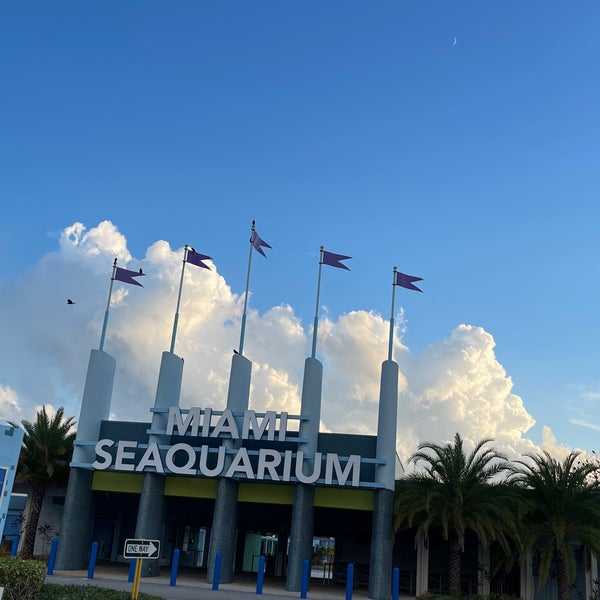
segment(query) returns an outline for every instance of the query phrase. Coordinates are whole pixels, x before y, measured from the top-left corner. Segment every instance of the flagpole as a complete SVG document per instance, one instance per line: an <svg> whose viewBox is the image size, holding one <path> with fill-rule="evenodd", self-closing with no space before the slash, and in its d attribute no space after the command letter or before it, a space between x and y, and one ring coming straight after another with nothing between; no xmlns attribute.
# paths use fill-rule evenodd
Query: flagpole
<svg viewBox="0 0 600 600"><path fill-rule="evenodd" d="M99 351L103 352L109 314L110 305L113 283L115 278L115 274L117 262L117 258L115 258L113 264L113 270L110 282L107 304L105 312L103 325L99 347Z"/></svg>
<svg viewBox="0 0 600 600"><path fill-rule="evenodd" d="M253 247L252 242L252 234L255 230L255 220L252 221L251 232L249 254L247 274L245 293L244 300L244 305L242 318L240 338L239 349L239 355L243 354L243 349L245 332L246 318L247 308L247 304L249 289L249 284L251 268L252 254Z"/></svg>
<svg viewBox="0 0 600 600"><path fill-rule="evenodd" d="M390 324L389 341L388 354L388 360L392 361L393 344L394 322L394 314L396 274L397 268L395 265L393 268L392 297L391 309Z"/></svg>
<svg viewBox="0 0 600 600"><path fill-rule="evenodd" d="M316 352L317 333L318 327L318 314L320 293L321 277L322 268L323 260L323 255L324 247L320 245L320 256L318 276L318 281L315 314L313 328L313 334L312 347L311 358L315 358Z"/></svg>
<svg viewBox="0 0 600 600"><path fill-rule="evenodd" d="M177 328L178 324L180 304L184 274L185 266L187 257L188 247L187 243L184 248L184 256L183 261L180 281L175 315L174 320L171 342L170 348L170 352L173 353L174 351Z"/></svg>

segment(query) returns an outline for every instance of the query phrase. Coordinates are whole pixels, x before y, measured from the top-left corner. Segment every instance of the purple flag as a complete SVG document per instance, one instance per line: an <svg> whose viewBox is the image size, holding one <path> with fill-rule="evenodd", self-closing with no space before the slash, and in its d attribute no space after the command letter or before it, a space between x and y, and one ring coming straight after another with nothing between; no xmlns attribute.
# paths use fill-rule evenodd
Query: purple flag
<svg viewBox="0 0 600 600"><path fill-rule="evenodd" d="M346 259L351 259L352 257L344 255L334 253L326 251L323 251L323 258L322 263L331 266L348 270L350 270L346 265L339 262Z"/></svg>
<svg viewBox="0 0 600 600"><path fill-rule="evenodd" d="M253 245L254 249L266 258L268 258L262 248L264 247L266 248L273 249L270 245L260 238L260 237L254 229L251 234L250 243Z"/></svg>
<svg viewBox="0 0 600 600"><path fill-rule="evenodd" d="M212 257L196 252L193 248L188 248L187 254L186 261L187 262L200 267L205 268L210 270L210 267L202 262L205 260L211 260Z"/></svg>
<svg viewBox="0 0 600 600"><path fill-rule="evenodd" d="M126 283L143 287L141 283L140 283L133 278L137 277L144 276L144 274L141 269L138 271L133 271L118 267L116 267L115 272L114 279Z"/></svg>
<svg viewBox="0 0 600 600"><path fill-rule="evenodd" d="M411 290L422 292L422 290L413 284L413 282L422 281L422 278L414 276L404 274L400 272L395 272L395 280L394 284L405 288Z"/></svg>

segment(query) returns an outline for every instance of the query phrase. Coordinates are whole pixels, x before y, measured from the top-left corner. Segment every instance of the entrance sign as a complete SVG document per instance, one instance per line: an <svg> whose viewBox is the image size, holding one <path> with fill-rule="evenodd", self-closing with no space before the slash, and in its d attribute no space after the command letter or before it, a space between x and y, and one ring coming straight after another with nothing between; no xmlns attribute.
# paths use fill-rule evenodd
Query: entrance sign
<svg viewBox="0 0 600 600"><path fill-rule="evenodd" d="M252 410L235 413L230 409L215 412L211 409L169 407L169 409L159 409L166 421L164 429L147 430L154 435L169 436L168 442L102 439L95 442L95 460L91 465L94 470L102 471L106 470L139 473L150 472L211 478L215 477L288 483L293 482L331 486L376 488L384 486L370 479L368 473L365 481L361 477L361 464L385 464L385 460L374 458L364 458L357 454L343 456L330 452L312 452L307 454L302 450L293 448L307 442L295 432L288 436L288 419L307 419L273 411L259 414ZM234 446L232 440L240 440Z"/></svg>
<svg viewBox="0 0 600 600"><path fill-rule="evenodd" d="M124 547L123 556L124 559L152 559L159 558L160 554L160 540L128 539L126 539Z"/></svg>

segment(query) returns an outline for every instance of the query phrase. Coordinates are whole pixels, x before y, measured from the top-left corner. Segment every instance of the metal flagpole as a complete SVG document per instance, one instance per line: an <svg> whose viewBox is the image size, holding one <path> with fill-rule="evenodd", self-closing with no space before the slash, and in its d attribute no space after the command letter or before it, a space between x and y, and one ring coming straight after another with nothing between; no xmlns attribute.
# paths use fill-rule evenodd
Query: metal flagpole
<svg viewBox="0 0 600 600"><path fill-rule="evenodd" d="M117 258L115 258L113 264L113 270L110 282L107 304L105 312L103 325L99 347L99 351L103 352L103 350L106 334L110 305L113 283L114 282L117 262Z"/></svg>
<svg viewBox="0 0 600 600"><path fill-rule="evenodd" d="M186 243L184 250L184 256L183 261L180 281L178 295L176 310L174 320L171 342L170 348L170 352L173 353L174 351L177 328L178 323L180 303L183 283L185 266L187 257L188 250L188 246Z"/></svg>
<svg viewBox="0 0 600 600"><path fill-rule="evenodd" d="M393 268L392 297L391 309L390 324L389 341L388 354L388 360L392 360L393 344L394 322L394 312L395 296L396 278L396 274L397 268L395 265Z"/></svg>
<svg viewBox="0 0 600 600"><path fill-rule="evenodd" d="M239 354L243 354L243 348L245 332L247 305L249 289L250 272L251 268L252 254L253 246L252 241L253 237L252 233L254 233L255 229L255 220L252 221L250 243L248 266L245 292L244 301L244 305L242 318L240 339L239 348Z"/></svg>
<svg viewBox="0 0 600 600"><path fill-rule="evenodd" d="M323 255L324 247L320 245L320 256L318 276L318 281L315 314L313 328L313 334L312 347L311 358L315 358L316 350L317 335L318 325L318 314L320 293L321 277L322 268L323 260Z"/></svg>

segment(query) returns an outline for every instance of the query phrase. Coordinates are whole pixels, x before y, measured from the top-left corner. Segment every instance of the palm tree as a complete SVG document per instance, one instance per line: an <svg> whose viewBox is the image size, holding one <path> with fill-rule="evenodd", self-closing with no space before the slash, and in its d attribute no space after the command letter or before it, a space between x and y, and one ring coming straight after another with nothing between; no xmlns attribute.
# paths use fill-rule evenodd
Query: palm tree
<svg viewBox="0 0 600 600"><path fill-rule="evenodd" d="M21 421L22 427L25 431L17 469L16 480L26 485L31 491L30 509L25 524L24 539L21 554L22 558L32 558L40 513L45 494L52 486L65 484L68 478L69 464L72 456L75 433L71 431L74 425L74 417L64 418L64 409L60 407L51 418L43 406L37 413L35 422ZM11 422L14 427L19 426Z"/></svg>
<svg viewBox="0 0 600 600"><path fill-rule="evenodd" d="M461 555L464 550L465 535L467 530L473 531L482 543L489 544L496 540L508 554L516 536L517 526L515 521L514 498L507 483L491 482L510 468L505 456L487 445L492 439L484 439L477 443L470 454L465 453L460 435L456 433L453 444L440 445L429 442L422 443L408 461L418 466L422 462L424 468L403 478L396 487L394 532L417 525L419 533L427 534L432 527L440 528L445 540L449 541L449 591L452 596L459 596L461 592Z"/></svg>
<svg viewBox="0 0 600 600"><path fill-rule="evenodd" d="M518 467L513 481L521 488L528 511L525 519L528 547L538 552L539 560L539 585L542 586L549 576L551 567L555 560L558 594L558 600L568 600L570 596L570 587L576 579L576 560L573 542L580 542L596 556L600 556L600 483L598 477L600 466L596 463L580 459L580 452L571 452L561 463L546 452L535 455L526 455L532 462L516 461Z"/></svg>

